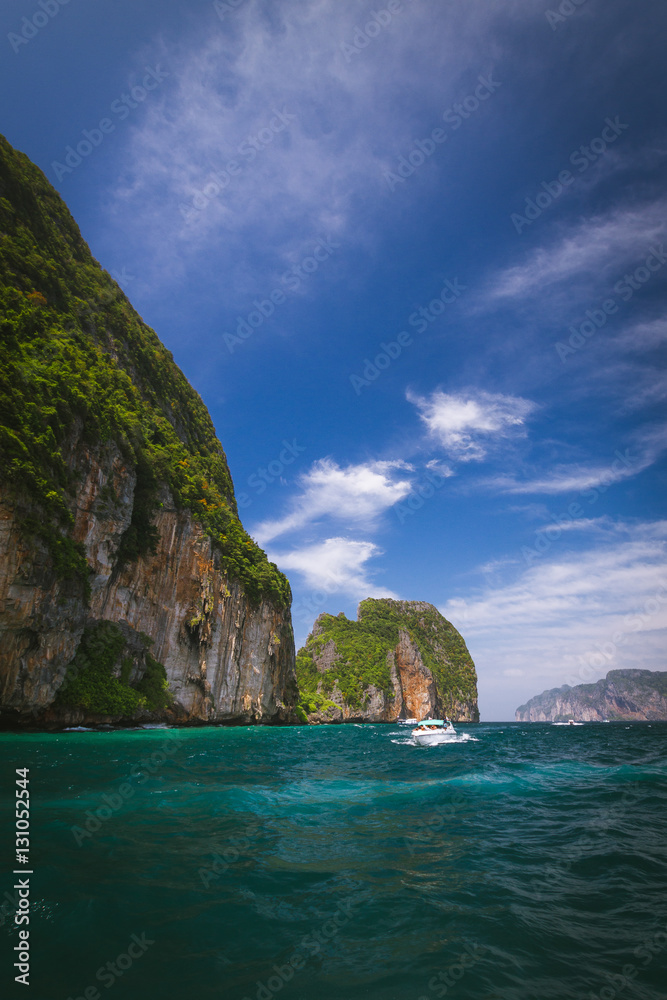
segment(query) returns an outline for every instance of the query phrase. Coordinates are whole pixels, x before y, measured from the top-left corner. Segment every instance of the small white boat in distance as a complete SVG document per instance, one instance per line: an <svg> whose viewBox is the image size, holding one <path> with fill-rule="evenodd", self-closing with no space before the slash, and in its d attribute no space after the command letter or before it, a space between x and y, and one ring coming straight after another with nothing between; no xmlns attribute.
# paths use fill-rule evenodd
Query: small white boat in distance
<svg viewBox="0 0 667 1000"><path fill-rule="evenodd" d="M418 726L412 730L412 736L415 742L420 745L434 745L449 742L456 733L452 724L447 720L434 720L428 719L420 722Z"/></svg>
<svg viewBox="0 0 667 1000"><path fill-rule="evenodd" d="M402 725L417 725L419 720L416 718L407 718L405 719L397 719L398 723Z"/></svg>

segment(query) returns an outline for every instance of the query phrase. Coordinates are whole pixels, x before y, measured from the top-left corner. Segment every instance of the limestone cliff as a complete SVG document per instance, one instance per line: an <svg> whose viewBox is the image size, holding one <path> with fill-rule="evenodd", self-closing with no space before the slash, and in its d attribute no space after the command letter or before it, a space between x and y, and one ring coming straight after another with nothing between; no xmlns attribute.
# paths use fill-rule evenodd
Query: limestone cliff
<svg viewBox="0 0 667 1000"><path fill-rule="evenodd" d="M14 510L5 504L0 505L0 699L3 722L20 721L77 724L84 722L119 721L123 713L53 704L87 625L99 620L127 624L135 636L143 633L153 640L150 652L163 664L174 701L170 711L136 713L139 718L197 722L287 721L295 693L293 636L288 613L265 600L253 605L241 587L222 567L213 542L187 511L177 511L166 490L155 523L160 535L156 550L119 570L114 558L132 507L132 476L122 469L127 488L123 504L112 518L100 508L99 494L106 480L105 470L95 462L94 475L83 480L80 491L86 502L77 508L74 534L83 540L92 576L88 602L55 576L44 547L24 540Z"/></svg>
<svg viewBox="0 0 667 1000"><path fill-rule="evenodd" d="M0 137L0 459L4 472L0 500L0 721L5 724L49 725L135 718L193 722L288 722L296 697L289 583L240 525L226 458L205 407L153 331L143 323L116 284L95 262L66 208L39 170Z"/></svg>
<svg viewBox="0 0 667 1000"><path fill-rule="evenodd" d="M667 672L636 669L611 670L604 678L593 684L584 684L573 687L566 685L560 688L548 690L533 698L516 710L515 717L518 722L563 722L573 719L577 721L628 721L667 720Z"/></svg>
<svg viewBox="0 0 667 1000"><path fill-rule="evenodd" d="M407 602L370 598L359 605L356 623L343 616L319 615L305 646L297 654L297 673L300 692L299 718L312 722L389 722L404 718L448 717L456 721L478 721L476 675L473 662L461 636L433 605L423 602Z"/></svg>

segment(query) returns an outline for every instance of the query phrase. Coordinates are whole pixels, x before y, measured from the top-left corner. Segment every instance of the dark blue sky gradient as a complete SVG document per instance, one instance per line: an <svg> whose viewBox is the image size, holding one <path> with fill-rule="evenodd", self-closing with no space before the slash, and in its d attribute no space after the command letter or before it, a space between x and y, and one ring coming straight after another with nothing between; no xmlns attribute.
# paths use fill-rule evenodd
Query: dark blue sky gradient
<svg viewBox="0 0 667 1000"><path fill-rule="evenodd" d="M240 496L244 523L289 575L295 595L295 632L302 641L320 611L354 613L359 598L383 594L434 602L460 628L478 665L483 718L508 719L518 704L545 687L594 679L614 667L664 668L665 585L665 287L665 61L667 10L661 0L587 0L552 28L546 14L559 6L532 0L402 1L398 12L355 54L346 47L382 6L351 0L244 0L221 19L212 2L70 0L15 53L10 36L41 9L36 1L6 0L0 13L2 132L42 168L64 197L93 252L169 348L212 412ZM115 129L68 175L54 165L106 116ZM159 65L166 79L122 119L111 105ZM350 382L404 330L413 340L368 385ZM417 148L438 128L447 136L404 182L386 180ZM463 291L421 330L413 314L439 296L447 279ZM500 85L464 119L442 115L474 93L481 77ZM274 307L248 339L233 344L231 336L273 293ZM626 302L617 283L640 269L653 250L656 267ZM587 319L587 309L605 324L564 357L562 346ZM327 256L291 290L283 276L311 259L319 239ZM540 193L543 209L519 234L511 218ZM241 166L222 191L200 194L231 158ZM548 205L544 194L566 169L573 179ZM598 141L609 120L620 125L603 151ZM238 149L251 136L260 136L254 159ZM296 442L298 455L287 464L283 441ZM584 171L578 148L592 145L591 161ZM270 462L277 475L257 486ZM605 318L602 303L618 307Z"/></svg>

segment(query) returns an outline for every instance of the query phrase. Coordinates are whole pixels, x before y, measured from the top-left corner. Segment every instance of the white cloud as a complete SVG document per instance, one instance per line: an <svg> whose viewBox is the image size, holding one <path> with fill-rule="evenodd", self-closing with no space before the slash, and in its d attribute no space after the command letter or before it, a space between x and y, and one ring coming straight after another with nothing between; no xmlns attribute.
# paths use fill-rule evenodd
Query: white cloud
<svg viewBox="0 0 667 1000"><path fill-rule="evenodd" d="M432 459L426 463L426 468L435 473L445 478L453 477L455 473L451 466L443 462L436 459Z"/></svg>
<svg viewBox="0 0 667 1000"><path fill-rule="evenodd" d="M460 629L471 650L479 672L481 696L504 706L503 718L511 718L516 707L544 689L562 685L584 683L604 676L608 670L625 667L665 670L665 642L667 626L667 521L634 524L612 524L606 534L600 533L601 523L596 523L595 543L575 551L566 548L566 540L557 537L534 563L501 586L485 586L469 597L450 599L441 611Z"/></svg>
<svg viewBox="0 0 667 1000"><path fill-rule="evenodd" d="M407 397L418 409L430 435L438 440L447 453L461 461L481 460L485 458L488 448L511 436L523 435L526 418L536 407L534 403L522 398L479 391L462 394L447 394L438 390L425 398L408 392Z"/></svg>
<svg viewBox="0 0 667 1000"><path fill-rule="evenodd" d="M323 517L327 517L366 527L372 526L379 516L410 493L412 483L406 478L394 478L397 471L412 471L412 467L401 461L375 461L342 467L328 457L314 463L310 470L299 478L301 493L292 501L292 511L282 518L257 525L252 532L262 546L284 533L301 529Z"/></svg>
<svg viewBox="0 0 667 1000"><path fill-rule="evenodd" d="M270 558L278 563L284 571L298 571L304 578L305 585L315 591L323 591L325 595L337 593L359 599L366 597L397 597L394 593L373 583L368 576L367 561L381 554L381 550L373 542L335 537L283 553L270 552Z"/></svg>
<svg viewBox="0 0 667 1000"><path fill-rule="evenodd" d="M546 292L551 286L566 281L571 282L567 292L572 295L572 282L579 278L590 279L591 275L607 283L623 278L623 272L633 264L637 268L652 246L659 246L667 237L667 203L664 199L631 209L617 209L608 215L584 219L568 232L551 243L539 247L531 252L524 263L506 268L493 279L486 296L491 301L521 299Z"/></svg>

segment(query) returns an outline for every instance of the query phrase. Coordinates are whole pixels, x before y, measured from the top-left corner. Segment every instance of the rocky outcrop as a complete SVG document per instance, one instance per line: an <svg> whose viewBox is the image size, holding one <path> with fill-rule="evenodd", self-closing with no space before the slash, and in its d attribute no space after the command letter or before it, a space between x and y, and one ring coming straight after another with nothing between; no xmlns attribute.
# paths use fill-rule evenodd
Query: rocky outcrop
<svg viewBox="0 0 667 1000"><path fill-rule="evenodd" d="M75 464L81 474L74 512L74 537L84 545L90 571L90 592L55 575L45 546L25 540L16 508L6 502L0 504L0 700L3 722L67 722L101 721L85 712L60 709L53 704L87 623L103 620L121 623L128 631L128 649L131 653L132 633L150 637L152 655L164 665L175 705L162 716L180 722L287 722L295 699L294 646L289 610L277 609L267 600L252 605L240 585L222 567L213 542L187 511L177 510L168 492L163 488L155 521L159 536L155 552L119 568L116 557L120 541L131 519L136 478L116 448L108 447L101 454L79 451Z"/></svg>
<svg viewBox="0 0 667 1000"><path fill-rule="evenodd" d="M396 711L396 718L413 718L422 719L430 717L434 718L442 709L434 677L423 661L417 644L405 629L399 629L399 641L395 649L387 655L392 658L392 666L396 671L395 697L396 705L392 706Z"/></svg>
<svg viewBox="0 0 667 1000"><path fill-rule="evenodd" d="M563 722L573 719L577 721L650 721L667 720L667 672L636 669L612 670L605 677L594 684L585 684L572 687L565 685L560 688L548 690L533 698L517 709L515 715L516 721L527 722Z"/></svg>
<svg viewBox="0 0 667 1000"><path fill-rule="evenodd" d="M191 724L289 721L296 697L290 584L241 525L225 453L204 403L153 330L146 325L115 282L94 259L67 207L40 170L0 135L0 293L3 345L0 386L0 723L12 725L126 720L150 715Z"/></svg>
<svg viewBox="0 0 667 1000"><path fill-rule="evenodd" d="M464 642L454 627L442 617L434 606L425 602L403 602L388 600L366 600L359 605L357 622L350 621L343 615L319 615L305 646L296 657L302 714L310 723L353 722L391 722L406 718L435 718L446 715L456 721L479 721L475 669Z"/></svg>

